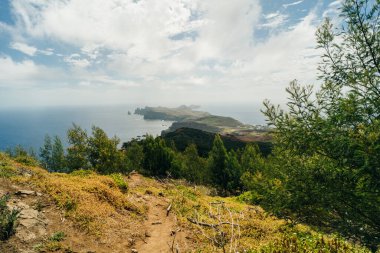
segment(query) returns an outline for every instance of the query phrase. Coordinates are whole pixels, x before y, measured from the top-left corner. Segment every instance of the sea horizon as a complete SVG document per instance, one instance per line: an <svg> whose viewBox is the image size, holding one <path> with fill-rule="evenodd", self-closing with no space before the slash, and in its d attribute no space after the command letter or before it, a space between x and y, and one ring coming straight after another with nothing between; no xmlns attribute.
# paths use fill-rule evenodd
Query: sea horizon
<svg viewBox="0 0 380 253"><path fill-rule="evenodd" d="M155 136L159 136L163 130L168 129L172 123L171 121L151 120L144 120L142 115L134 115L134 110L139 107L144 107L147 105L129 104L124 104L120 105L84 105L56 106L12 107L0 109L0 151L20 145L27 150L32 148L37 154L39 149L43 144L46 135L60 137L65 147L68 145L66 134L68 129L75 123L90 133L93 125L101 128L106 132L109 137L116 136L120 139L120 144L143 135L148 134ZM265 124L265 120L258 107L254 105L232 105L227 106L215 105L200 105L197 110L206 111L215 115L232 117L240 121L245 124ZM129 111L132 115L127 115Z"/></svg>

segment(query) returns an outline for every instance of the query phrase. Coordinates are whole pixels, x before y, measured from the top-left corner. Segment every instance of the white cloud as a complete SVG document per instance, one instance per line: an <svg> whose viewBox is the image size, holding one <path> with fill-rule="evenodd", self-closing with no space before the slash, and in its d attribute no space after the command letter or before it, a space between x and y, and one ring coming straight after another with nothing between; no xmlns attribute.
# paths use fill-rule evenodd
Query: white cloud
<svg viewBox="0 0 380 253"><path fill-rule="evenodd" d="M287 4L283 4L283 7L286 8L290 6L292 6L300 4L305 0L301 0L299 1L294 2Z"/></svg>
<svg viewBox="0 0 380 253"><path fill-rule="evenodd" d="M269 28L271 29L276 28L282 25L287 21L288 17L288 15L282 14L278 11L276 12L270 13L264 16L264 17L266 21L265 23L261 24L260 25L261 28Z"/></svg>
<svg viewBox="0 0 380 253"><path fill-rule="evenodd" d="M59 82L58 80L64 80L64 74L58 69L35 64L32 60L26 60L19 62L14 61L13 59L8 56L2 56L0 59L0 87L6 87L13 88L43 86L47 84L52 85Z"/></svg>
<svg viewBox="0 0 380 253"><path fill-rule="evenodd" d="M48 56L50 56L54 54L54 49L50 48L48 48L44 50L40 49L39 48L38 53Z"/></svg>
<svg viewBox="0 0 380 253"><path fill-rule="evenodd" d="M15 50L19 51L30 56L34 56L36 54L37 50L37 48L28 45L24 43L18 42L14 42L10 44L10 48L14 49Z"/></svg>
<svg viewBox="0 0 380 253"><path fill-rule="evenodd" d="M59 66L63 72L55 78L56 82L51 82L52 87L58 83L66 82L74 90L81 90L83 99L87 101L85 90L96 89L100 94L91 93L95 99L108 91L121 101L144 99L158 103L167 99L191 103L200 103L214 99L220 101L261 101L266 97L279 98L284 97L284 88L294 77L306 82L315 80L316 59L314 45L315 21L317 17L312 13L289 30L279 30L269 36L266 40L259 43L254 33L257 28L276 28L288 20L288 16L279 12L274 12L263 15L258 0L239 0L231 1L209 0L142 0L138 1L110 0L67 0L63 1L25 0L12 0L13 14L16 18L12 33L15 41L43 41L55 49L37 50L34 54L54 55L61 58L65 66ZM8 58L8 68L24 64L23 68L40 73L42 67L32 62L17 63ZM54 47L55 43L71 49L65 52ZM261 17L265 18L265 24L259 23ZM300 4L302 0L288 5ZM56 97L61 96L58 89Z"/></svg>
<svg viewBox="0 0 380 253"><path fill-rule="evenodd" d="M84 58L83 58L78 54L70 54L72 55L63 58L64 61L75 67L84 68L85 68L91 65L90 61Z"/></svg>

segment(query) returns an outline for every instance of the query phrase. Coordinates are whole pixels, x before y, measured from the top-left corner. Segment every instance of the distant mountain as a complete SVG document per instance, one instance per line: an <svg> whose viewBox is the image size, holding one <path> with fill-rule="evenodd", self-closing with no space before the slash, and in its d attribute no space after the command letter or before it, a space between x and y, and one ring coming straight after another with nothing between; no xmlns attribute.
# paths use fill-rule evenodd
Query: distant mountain
<svg viewBox="0 0 380 253"><path fill-rule="evenodd" d="M139 115L143 115L144 119L151 120L158 120L179 121L188 120L200 118L205 117L210 115L209 113L201 111L197 111L193 110L196 106L188 106L182 105L182 106L175 108L161 107L153 107L137 108L134 113Z"/></svg>
<svg viewBox="0 0 380 253"><path fill-rule="evenodd" d="M226 128L234 128L244 126L244 124L235 119L228 117L212 115L210 113L201 111L194 110L197 106L192 105L190 106L183 105L176 108L158 107L152 107L138 108L135 110L135 114L143 115L144 119L159 120L164 120L175 121L171 127L164 132L169 132L174 131L179 128L183 128L184 127L197 129L214 133L220 132Z"/></svg>

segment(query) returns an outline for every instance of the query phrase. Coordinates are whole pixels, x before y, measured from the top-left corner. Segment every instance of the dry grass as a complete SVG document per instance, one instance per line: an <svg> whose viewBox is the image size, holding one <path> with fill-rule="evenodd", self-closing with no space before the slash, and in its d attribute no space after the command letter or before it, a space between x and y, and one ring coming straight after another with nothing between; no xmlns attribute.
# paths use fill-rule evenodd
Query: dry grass
<svg viewBox="0 0 380 253"><path fill-rule="evenodd" d="M137 217L139 215L144 213L144 209L130 202L127 195L123 194L113 180L109 177L92 174L86 176L82 176L66 174L52 174L35 180L36 184L44 191L51 195L59 207L66 211L66 215L71 218L83 229L91 233L101 233L103 227L107 225L114 225L108 217L115 217L122 215Z"/></svg>
<svg viewBox="0 0 380 253"><path fill-rule="evenodd" d="M69 218L74 221L78 228L88 233L100 236L110 228L124 227L129 227L143 218L146 210L144 206L134 203L130 199L127 193L123 192L124 190L119 188L113 177L100 175L90 172L76 172L71 174L55 173L50 173L38 167L34 167L26 166L10 160L8 160L8 165L16 169L19 175L12 178L15 183L32 185L50 196L62 212L62 219ZM26 177L20 173L20 169L29 171L31 176Z"/></svg>
<svg viewBox="0 0 380 253"><path fill-rule="evenodd" d="M174 185L166 190L166 194L172 197L173 201L173 209L177 214L180 221L183 226L187 226L193 232L193 236L202 252L216 252L220 251L233 252L241 252L258 249L281 237L281 229L285 222L267 214L259 207L255 206L250 206L240 203L233 198L212 197L203 194L204 188L184 186L180 184ZM217 226L211 227L207 225L215 225Z"/></svg>
<svg viewBox="0 0 380 253"><path fill-rule="evenodd" d="M177 223L180 228L188 234L187 238L195 248L192 252L293 252L295 248L304 249L308 252L328 252L335 247L341 247L336 252L369 252L364 249L354 245L335 236L323 235L314 231L308 226L291 226L285 221L272 216L259 207L245 204L240 202L235 198L212 197L206 193L213 193L209 188L189 185L185 181L173 180L157 180L140 176L129 179L125 178L126 184L120 181L124 177L104 176L86 171L79 171L71 174L49 173L41 168L26 166L13 161L6 156L0 153L0 171L7 175L8 179L20 185L28 185L48 194L60 210L62 214L62 219L67 218L73 221L79 229L93 235L113 246L121 241L126 241L125 236L139 238L146 228L142 227L142 222L146 216L146 202L142 201L141 196L148 195L158 201L170 202L172 206L171 212L176 215Z"/></svg>

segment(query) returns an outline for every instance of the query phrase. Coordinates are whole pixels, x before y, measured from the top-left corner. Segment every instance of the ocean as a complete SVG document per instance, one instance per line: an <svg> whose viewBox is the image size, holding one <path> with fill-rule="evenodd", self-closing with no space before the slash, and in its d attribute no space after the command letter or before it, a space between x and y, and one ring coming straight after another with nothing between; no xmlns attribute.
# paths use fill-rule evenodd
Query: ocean
<svg viewBox="0 0 380 253"><path fill-rule="evenodd" d="M129 105L120 105L116 106L77 106L37 108L22 108L0 109L0 150L3 150L20 145L27 149L32 148L37 152L43 144L45 135L55 136L56 135L60 137L66 147L67 144L66 131L75 123L90 132L93 125L100 127L107 133L109 137L116 136L120 138L121 142L125 142L148 133L155 136L160 135L161 131L167 129L173 123L171 122L156 120L144 120L142 116L133 114L135 108L143 106ZM202 106L199 110L204 110L216 115L229 116L248 124L265 124L264 119L258 108L254 106ZM129 110L132 114L128 115Z"/></svg>

